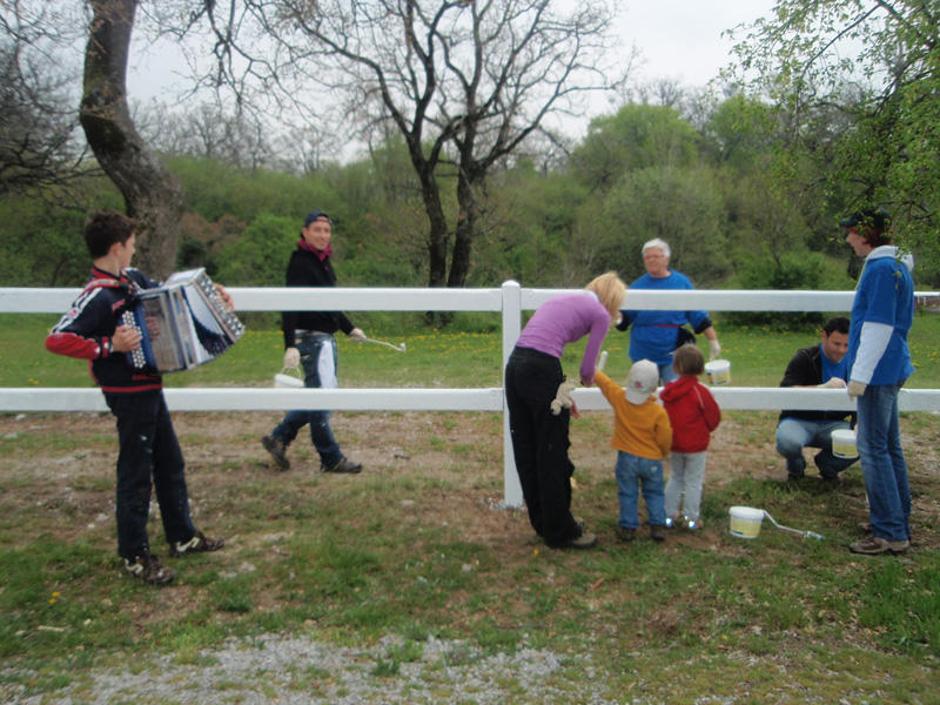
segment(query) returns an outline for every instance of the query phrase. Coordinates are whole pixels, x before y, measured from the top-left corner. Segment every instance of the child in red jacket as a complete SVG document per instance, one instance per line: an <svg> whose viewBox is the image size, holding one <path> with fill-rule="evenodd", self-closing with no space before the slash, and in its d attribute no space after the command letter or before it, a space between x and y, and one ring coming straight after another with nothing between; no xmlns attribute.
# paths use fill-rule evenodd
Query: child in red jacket
<svg viewBox="0 0 940 705"><path fill-rule="evenodd" d="M664 388L660 396L670 420L673 430L672 451L670 455L670 475L665 492L665 510L667 528L679 525L690 530L701 529L700 506L710 434L720 424L721 412L708 388L699 383L698 376L704 372L704 358L698 348L691 344L680 347L674 354L673 368L680 377ZM684 511L681 520L679 510L681 502Z"/></svg>

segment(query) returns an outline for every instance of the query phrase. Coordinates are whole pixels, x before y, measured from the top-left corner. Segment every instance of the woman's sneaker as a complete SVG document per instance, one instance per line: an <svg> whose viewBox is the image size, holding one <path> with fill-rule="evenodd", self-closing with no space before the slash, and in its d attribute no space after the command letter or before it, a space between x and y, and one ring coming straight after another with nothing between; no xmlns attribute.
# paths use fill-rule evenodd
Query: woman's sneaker
<svg viewBox="0 0 940 705"><path fill-rule="evenodd" d="M137 578L148 584L155 585L163 585L172 581L175 577L175 572L171 569L162 566L158 558L147 551L132 559L124 559L125 570L132 576Z"/></svg>
<svg viewBox="0 0 940 705"><path fill-rule="evenodd" d="M216 551L220 549L224 546L225 542L223 538L213 539L208 537L198 530L190 540L183 542L175 542L170 545L170 552L172 557L179 557L193 553L210 552Z"/></svg>

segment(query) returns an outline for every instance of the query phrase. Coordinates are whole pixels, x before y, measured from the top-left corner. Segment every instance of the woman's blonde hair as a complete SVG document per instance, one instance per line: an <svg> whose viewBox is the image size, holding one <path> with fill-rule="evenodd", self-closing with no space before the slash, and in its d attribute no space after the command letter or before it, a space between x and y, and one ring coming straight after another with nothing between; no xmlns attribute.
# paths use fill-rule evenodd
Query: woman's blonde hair
<svg viewBox="0 0 940 705"><path fill-rule="evenodd" d="M608 311L612 319L616 319L622 306L627 286L614 271L609 271L596 277L586 285L586 289L594 293L598 298L600 302Z"/></svg>

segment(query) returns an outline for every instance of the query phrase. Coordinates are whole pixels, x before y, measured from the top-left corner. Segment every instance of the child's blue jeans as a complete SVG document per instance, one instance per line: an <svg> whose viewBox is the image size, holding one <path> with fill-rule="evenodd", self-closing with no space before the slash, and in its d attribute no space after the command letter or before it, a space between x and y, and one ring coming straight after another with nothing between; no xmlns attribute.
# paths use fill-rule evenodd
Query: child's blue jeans
<svg viewBox="0 0 940 705"><path fill-rule="evenodd" d="M649 524L663 526L665 522L663 467L661 460L653 460L636 456L623 451L617 451L616 476L618 484L619 512L619 526L633 530L639 526L638 513L638 501L639 487L642 486L642 493L646 504Z"/></svg>

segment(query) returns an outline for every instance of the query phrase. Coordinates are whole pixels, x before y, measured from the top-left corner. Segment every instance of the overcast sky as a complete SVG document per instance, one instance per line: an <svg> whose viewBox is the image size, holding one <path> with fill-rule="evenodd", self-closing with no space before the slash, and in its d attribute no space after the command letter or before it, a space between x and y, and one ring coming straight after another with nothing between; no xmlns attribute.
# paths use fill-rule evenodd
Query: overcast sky
<svg viewBox="0 0 940 705"><path fill-rule="evenodd" d="M639 71L641 80L665 78L674 79L687 86L702 86L717 75L720 69L731 60L732 41L721 36L723 31L769 14L774 4L773 0L713 0L706 2L699 0L632 0L621 3L622 8L617 19L616 30L626 44L634 43L646 59Z"/></svg>
<svg viewBox="0 0 940 705"><path fill-rule="evenodd" d="M613 0L619 9L613 29L625 54L633 44L639 50L641 59L631 77L631 84L642 84L661 79L673 80L686 87L701 87L717 76L720 69L731 61L732 41L721 36L723 31L770 13L775 0ZM176 75L186 67L173 62L176 50L135 42L129 66L129 90L132 100L147 101L153 98L172 104L190 83ZM608 99L598 96L588 109L592 116L612 111ZM585 129L587 120L565 131L577 133ZM573 3L579 0L560 0Z"/></svg>

